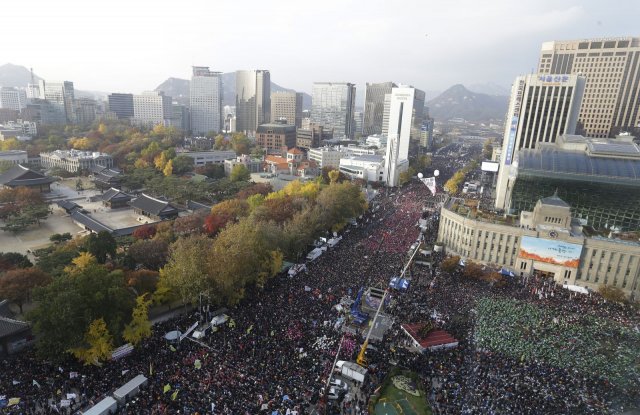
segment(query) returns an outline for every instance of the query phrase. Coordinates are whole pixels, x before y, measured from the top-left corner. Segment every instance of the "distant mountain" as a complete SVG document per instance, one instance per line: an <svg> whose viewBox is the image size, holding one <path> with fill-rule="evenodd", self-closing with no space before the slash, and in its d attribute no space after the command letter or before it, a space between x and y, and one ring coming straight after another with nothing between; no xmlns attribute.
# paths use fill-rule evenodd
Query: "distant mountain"
<svg viewBox="0 0 640 415"><path fill-rule="evenodd" d="M0 86L11 87L26 87L31 81L31 74L30 70L23 66L8 63L0 66ZM35 81L39 81L41 78L34 75Z"/></svg>
<svg viewBox="0 0 640 415"><path fill-rule="evenodd" d="M435 98L427 102L431 117L442 121L454 118L462 118L466 120L478 122L480 121L503 120L507 111L508 101L508 96L495 96L479 93L471 92L460 83L451 87Z"/></svg>
<svg viewBox="0 0 640 415"><path fill-rule="evenodd" d="M468 89L473 92L490 95L499 96L510 96L510 89L501 85L491 82L488 83L468 85Z"/></svg>
<svg viewBox="0 0 640 415"><path fill-rule="evenodd" d="M175 78L169 78L154 89L157 91L163 91L166 95L170 96L175 100L185 105L189 104L189 97L190 81L185 79ZM235 72L231 72L222 74L223 86L223 105L235 106L235 87L236 83ZM311 109L311 97L308 93L303 93L303 109ZM291 89L285 88L271 81L271 92L288 91L294 91Z"/></svg>

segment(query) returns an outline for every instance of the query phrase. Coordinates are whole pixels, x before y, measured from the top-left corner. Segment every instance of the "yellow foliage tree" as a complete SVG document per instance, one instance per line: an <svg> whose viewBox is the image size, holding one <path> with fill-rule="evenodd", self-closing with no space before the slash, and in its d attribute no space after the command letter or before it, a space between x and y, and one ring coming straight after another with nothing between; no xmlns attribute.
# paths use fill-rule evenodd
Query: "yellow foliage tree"
<svg viewBox="0 0 640 415"><path fill-rule="evenodd" d="M330 170L328 174L330 180L330 184L335 184L337 181L340 175L340 172L337 170Z"/></svg>
<svg viewBox="0 0 640 415"><path fill-rule="evenodd" d="M166 164L163 170L163 174L168 177L169 175L170 177L173 173L173 161L171 160L169 160Z"/></svg>
<svg viewBox="0 0 640 415"><path fill-rule="evenodd" d="M15 150L20 148L20 144L18 140L15 138L10 138L6 140L1 142L0 143L0 149L3 151Z"/></svg>
<svg viewBox="0 0 640 415"><path fill-rule="evenodd" d="M154 164L157 170L163 171L167 165L168 161L164 152L162 152L154 158Z"/></svg>
<svg viewBox="0 0 640 415"><path fill-rule="evenodd" d="M138 158L134 163L134 167L140 169L144 168L149 166L149 163L145 160L141 158Z"/></svg>
<svg viewBox="0 0 640 415"><path fill-rule="evenodd" d="M103 135L107 132L107 127L104 123L100 123L98 128L98 132Z"/></svg>
<svg viewBox="0 0 640 415"><path fill-rule="evenodd" d="M92 320L84 337L85 346L71 349L70 351L75 357L86 365L92 364L96 365L100 362L110 359L113 351L113 340L109 331L103 318Z"/></svg>
<svg viewBox="0 0 640 415"><path fill-rule="evenodd" d="M64 268L64 271L69 274L74 274L83 271L93 265L97 265L97 260L94 255L88 252L81 252L77 257L72 260L72 264Z"/></svg>
<svg viewBox="0 0 640 415"><path fill-rule="evenodd" d="M123 332L123 338L128 342L136 346L142 340L151 336L151 323L148 316L148 309L152 299L146 299L144 295L136 297L136 305L132 312L132 320L125 328Z"/></svg>
<svg viewBox="0 0 640 415"><path fill-rule="evenodd" d="M96 143L92 140L86 137L81 138L79 137L74 137L70 139L69 144L70 144L72 148L85 151L88 150L93 149Z"/></svg>

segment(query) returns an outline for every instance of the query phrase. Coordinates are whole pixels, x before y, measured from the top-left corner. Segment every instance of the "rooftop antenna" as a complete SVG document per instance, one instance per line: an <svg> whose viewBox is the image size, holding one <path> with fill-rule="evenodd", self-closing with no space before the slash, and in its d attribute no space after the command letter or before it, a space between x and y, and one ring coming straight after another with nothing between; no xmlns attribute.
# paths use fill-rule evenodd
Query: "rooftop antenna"
<svg viewBox="0 0 640 415"><path fill-rule="evenodd" d="M31 83L34 84L35 84L35 79L34 74L32 66L30 69L31 77Z"/></svg>

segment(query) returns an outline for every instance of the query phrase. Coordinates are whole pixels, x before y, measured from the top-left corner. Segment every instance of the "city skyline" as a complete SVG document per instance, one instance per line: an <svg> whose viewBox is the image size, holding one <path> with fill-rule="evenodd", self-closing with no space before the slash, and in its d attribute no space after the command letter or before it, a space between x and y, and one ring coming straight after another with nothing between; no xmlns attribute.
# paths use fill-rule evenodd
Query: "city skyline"
<svg viewBox="0 0 640 415"><path fill-rule="evenodd" d="M542 2L516 2L496 1L487 6L478 6L476 2L462 0L453 15L446 4L416 2L401 9L380 1L367 3L365 8L358 2L324 1L322 10L294 2L281 2L277 6L255 2L210 4L195 1L182 8L172 8L172 13L161 13L163 2L111 2L98 9L90 4L72 1L52 3L37 0L29 2L29 7L11 3L2 7L6 18L0 32L7 39L21 32L20 42L9 42L3 49L3 62L32 67L39 76L52 81L72 80L78 90L139 93L154 88L169 77L189 79L191 66L204 65L221 72L232 72L240 69L267 68L273 74L275 82L297 91L310 93L314 81L350 81L363 89L366 82L382 82L388 80L415 85L424 90L443 90L456 83L468 85L494 83L507 88L515 76L535 71L541 42L552 40L626 36L637 34L633 17L640 13L640 5L628 1L614 8L594 1ZM327 30L308 32L310 20L326 21ZM27 21L47 31L47 36L23 30ZM282 57L285 51L296 50L295 66ZM385 50L402 58L392 64L385 62ZM209 24L207 18L213 14L220 16L215 25ZM66 41L75 38L77 49L69 50ZM73 34L83 30L92 32L92 36L78 37ZM475 27L475 30L451 30L456 27ZM56 23L63 19L74 23L62 26ZM332 55L332 60L317 59L322 55ZM254 10L247 16L242 15L247 8ZM256 44L275 45L257 49ZM508 49L510 59L503 59ZM333 64L341 58L343 65ZM137 70L142 62L145 70Z"/></svg>

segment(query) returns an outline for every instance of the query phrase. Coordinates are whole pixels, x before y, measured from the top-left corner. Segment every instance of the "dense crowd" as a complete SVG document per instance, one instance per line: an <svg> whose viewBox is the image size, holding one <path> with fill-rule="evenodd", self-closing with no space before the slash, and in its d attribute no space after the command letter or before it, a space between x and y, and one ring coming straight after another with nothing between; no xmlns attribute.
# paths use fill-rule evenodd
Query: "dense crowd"
<svg viewBox="0 0 640 415"><path fill-rule="evenodd" d="M199 343L186 339L178 344L167 343L163 335L172 330L184 330L199 318L197 313L186 314L155 325L153 336L137 347L131 355L99 367L81 367L70 359L63 364L40 363L30 351L1 362L0 395L21 398L20 404L2 410L9 413L67 413L93 405L139 373L149 377L149 385L118 411L129 414L264 414L297 415L319 413L367 414L367 397L375 391L391 368L391 362L412 369L420 375L435 414L529 414L546 413L555 414L610 413L638 405L640 386L636 378L625 388L582 367L576 368L554 365L539 355L517 356L495 346L475 343L478 301L508 298L549 310L550 315L562 315L562 320L571 326L577 316L592 315L637 331L640 318L631 308L603 302L599 297L571 294L544 280L509 280L505 287L494 287L483 281L463 277L459 270L449 274L416 265L409 270L411 285L407 293L394 292L387 312L395 321L385 336L368 355L369 375L357 394L349 394L343 402L325 401L323 394L339 343L345 318L335 307L345 295L354 298L361 286L387 286L390 278L398 275L407 259L407 249L419 237L418 218L427 219L426 231L422 236L427 245L434 244L438 226L436 214L423 213L421 208L430 191L417 181L392 194L380 193L357 226L346 229L341 243L307 266L307 271L291 278L282 275L270 281L262 291L249 292L245 301L227 311L233 320L211 332ZM418 354L403 347L406 343L399 324L433 320L460 341L459 348ZM359 349L344 347L339 358L353 361ZM76 393L69 408L60 408L59 402L69 393ZM363 338L358 334L353 341L358 346Z"/></svg>

